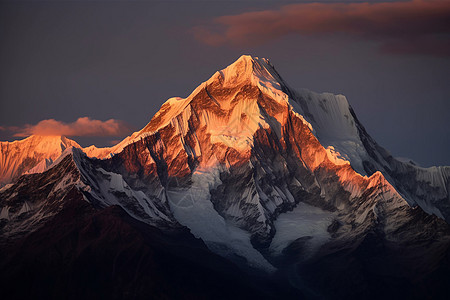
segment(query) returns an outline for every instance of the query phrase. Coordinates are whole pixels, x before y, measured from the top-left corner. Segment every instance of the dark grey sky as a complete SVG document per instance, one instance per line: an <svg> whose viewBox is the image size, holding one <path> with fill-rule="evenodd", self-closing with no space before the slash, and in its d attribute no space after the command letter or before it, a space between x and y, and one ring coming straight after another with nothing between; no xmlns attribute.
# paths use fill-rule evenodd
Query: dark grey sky
<svg viewBox="0 0 450 300"><path fill-rule="evenodd" d="M258 43L226 43L210 45L195 38L193 28L209 28L215 17L240 14L244 12L280 9L280 2L187 1L153 2L1 2L0 8L0 126L7 128L14 126L21 127L47 119L54 119L69 123L83 116L105 121L111 118L125 121L136 129L143 128L165 100L173 96L185 97L198 85L209 78L216 70L224 68L244 53L269 58L286 81L294 88L307 88L314 91L346 94L357 115L370 134L394 155L412 158L424 166L435 165L450 165L450 81L450 56L445 53L440 55L380 52L380 39L359 38L346 33L301 35L295 32L287 32ZM104 138L88 137L73 137L82 144L96 143L101 146L121 136ZM0 129L0 140L13 140L11 131ZM442 38L448 39L448 30Z"/></svg>

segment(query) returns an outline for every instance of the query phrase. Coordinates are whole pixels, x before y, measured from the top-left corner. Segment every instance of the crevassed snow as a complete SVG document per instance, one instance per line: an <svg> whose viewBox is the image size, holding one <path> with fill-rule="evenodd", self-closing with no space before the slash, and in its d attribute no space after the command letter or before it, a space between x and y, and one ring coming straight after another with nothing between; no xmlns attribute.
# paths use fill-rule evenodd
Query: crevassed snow
<svg viewBox="0 0 450 300"><path fill-rule="evenodd" d="M276 256L282 254L282 251L294 241L303 237L312 237L305 242L306 250L305 255L307 256L313 254L319 247L327 242L331 237L327 230L334 218L334 214L313 206L301 202L291 211L286 213L280 214L274 223L276 233L272 240L271 244L269 248L272 254Z"/></svg>
<svg viewBox="0 0 450 300"><path fill-rule="evenodd" d="M197 170L192 177L192 186L188 189L174 189L167 191L168 198L170 207L176 219L183 225L189 228L194 236L203 240L211 251L215 252L223 256L228 257L234 254L239 256L245 258L250 266L270 272L276 270L252 245L250 241L250 233L238 228L227 222L218 213L214 208L210 198L210 190L220 183L218 168L208 170Z"/></svg>

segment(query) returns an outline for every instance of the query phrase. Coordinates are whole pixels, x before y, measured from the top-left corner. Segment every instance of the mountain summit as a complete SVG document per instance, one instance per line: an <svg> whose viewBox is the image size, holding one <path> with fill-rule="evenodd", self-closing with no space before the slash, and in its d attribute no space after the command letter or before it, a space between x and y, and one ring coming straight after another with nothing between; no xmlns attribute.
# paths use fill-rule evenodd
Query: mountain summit
<svg viewBox="0 0 450 300"><path fill-rule="evenodd" d="M291 89L267 59L243 56L205 81L186 98L172 98L166 101L147 125L114 147L101 149L76 147L65 150L50 168L40 173L25 175L0 190L0 243L5 251L12 251L25 242L32 246L39 243L40 249L63 247L72 261L98 259L107 269L114 265L96 246L86 253L71 250L84 248L86 243L106 244L112 253L126 253L124 259L143 261L149 265L155 264L152 255L140 255L153 247L153 238L157 236L167 248L170 259L184 262L173 268L185 271L186 265L205 266L200 262L207 252L213 278L234 278L229 272L246 278L239 286L244 293L260 293L265 297L345 298L440 295L446 291L449 277L450 222L450 167L421 168L395 159L372 139L361 124L344 96ZM113 219L120 238L133 234L135 240L124 246L120 243L110 243L109 224L103 220ZM71 228L77 241L61 233L52 240L41 240L55 228ZM173 250L173 236L178 234L184 237L176 242L194 251L190 257ZM26 254L5 258L3 265L12 267L30 256ZM143 284L136 288L142 293L163 293L164 289ZM161 278L154 273L140 279L166 283L170 276ZM111 278L127 289L130 285L114 272ZM232 271L222 266L222 259L237 268ZM111 297L123 297L119 290L109 291ZM209 286L204 286L200 293L210 295ZM200 287L183 285L190 293ZM433 282L433 292L426 288L428 282ZM97 229L85 228L94 221ZM250 284L263 279L263 285ZM73 272L73 265L63 272Z"/></svg>
<svg viewBox="0 0 450 300"><path fill-rule="evenodd" d="M19 176L40 164L36 170L43 170L62 154L64 150L70 147L82 148L76 142L63 136L45 136L33 135L25 139L19 141L9 142L0 142L0 187L18 178Z"/></svg>

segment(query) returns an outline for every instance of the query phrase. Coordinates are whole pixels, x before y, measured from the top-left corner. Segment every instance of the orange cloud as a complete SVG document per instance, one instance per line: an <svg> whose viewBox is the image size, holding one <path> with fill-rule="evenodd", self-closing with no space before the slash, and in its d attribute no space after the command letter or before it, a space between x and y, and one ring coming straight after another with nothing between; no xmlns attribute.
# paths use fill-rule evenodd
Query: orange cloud
<svg viewBox="0 0 450 300"><path fill-rule="evenodd" d="M211 46L232 45L259 45L289 34L297 34L305 36L321 36L335 34L341 34L353 37L381 42L381 50L392 53L416 53L436 55L450 55L450 0L417 0L406 2L350 3L306 3L281 6L279 9L243 13L236 15L222 16L215 19L207 26L198 26L192 30L197 39Z"/></svg>
<svg viewBox="0 0 450 300"><path fill-rule="evenodd" d="M9 129L14 132L14 136L20 137L24 137L32 135L54 135L77 136L118 136L129 133L132 129L123 122L118 120L112 119L105 121L95 120L88 117L82 117L71 123L59 121L53 119L43 120L34 125L27 124L23 127L10 127Z"/></svg>

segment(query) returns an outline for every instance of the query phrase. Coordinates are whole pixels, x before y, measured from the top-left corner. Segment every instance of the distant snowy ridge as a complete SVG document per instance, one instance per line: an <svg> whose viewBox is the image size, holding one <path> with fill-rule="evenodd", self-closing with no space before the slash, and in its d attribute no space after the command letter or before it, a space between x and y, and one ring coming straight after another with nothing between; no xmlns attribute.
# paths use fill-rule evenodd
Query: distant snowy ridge
<svg viewBox="0 0 450 300"><path fill-rule="evenodd" d="M0 142L0 186L10 183L24 173L34 168L35 168L33 172L40 172L46 169L49 164L60 156L64 150L70 147L82 148L79 144L74 141L62 136L42 136L34 135L25 139L11 142Z"/></svg>
<svg viewBox="0 0 450 300"><path fill-rule="evenodd" d="M146 136L136 133L126 138L115 146L109 147L99 148L93 145L88 147L83 148L75 141L63 136L45 136L33 135L24 139L11 142L0 142L0 187L12 182L23 174L41 173L47 170L53 165L55 160L67 149L71 147L81 149L90 157L104 159L122 151L124 147Z"/></svg>

